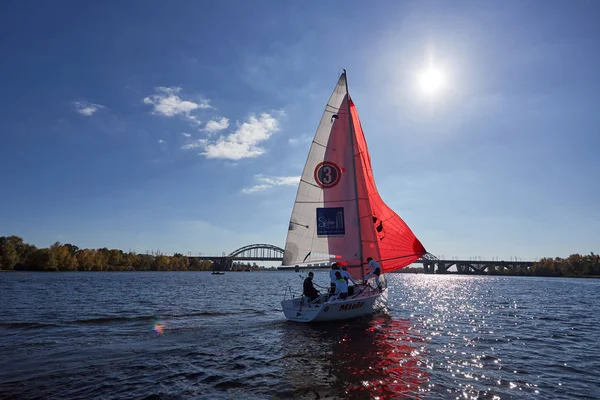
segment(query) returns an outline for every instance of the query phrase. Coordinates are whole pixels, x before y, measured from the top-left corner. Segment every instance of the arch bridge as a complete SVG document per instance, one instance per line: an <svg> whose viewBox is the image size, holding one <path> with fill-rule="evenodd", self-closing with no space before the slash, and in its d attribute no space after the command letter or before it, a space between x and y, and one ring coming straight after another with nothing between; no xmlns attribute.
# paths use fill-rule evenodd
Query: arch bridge
<svg viewBox="0 0 600 400"><path fill-rule="evenodd" d="M282 261L284 250L278 246L267 244L254 244L242 247L230 253L227 257L233 260L258 261Z"/></svg>
<svg viewBox="0 0 600 400"><path fill-rule="evenodd" d="M237 249L227 255L223 252L221 256L194 256L188 257L189 259L208 260L213 261L215 270L231 270L234 261L283 261L284 249L274 245L268 244L251 244Z"/></svg>

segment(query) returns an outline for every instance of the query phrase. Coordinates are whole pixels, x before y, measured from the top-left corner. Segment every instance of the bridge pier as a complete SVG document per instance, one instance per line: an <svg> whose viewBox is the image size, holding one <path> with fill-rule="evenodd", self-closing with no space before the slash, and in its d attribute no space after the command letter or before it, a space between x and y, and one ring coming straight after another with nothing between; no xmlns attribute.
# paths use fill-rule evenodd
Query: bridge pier
<svg viewBox="0 0 600 400"><path fill-rule="evenodd" d="M447 272L446 264L442 262L438 262L436 263L437 267L436 273L438 274L442 274L446 272Z"/></svg>
<svg viewBox="0 0 600 400"><path fill-rule="evenodd" d="M435 271L435 264L433 263L429 263L429 262L427 263L423 263L424 272L427 274L433 274Z"/></svg>
<svg viewBox="0 0 600 400"><path fill-rule="evenodd" d="M456 263L452 262L446 262L438 261L437 264L437 272L438 274L442 274L447 273L449 268L453 266Z"/></svg>
<svg viewBox="0 0 600 400"><path fill-rule="evenodd" d="M481 265L477 266L473 265L471 267L476 274L486 274L485 270L488 268L488 265Z"/></svg>
<svg viewBox="0 0 600 400"><path fill-rule="evenodd" d="M457 264L457 272L461 274L468 274L469 272L470 265L466 264Z"/></svg>

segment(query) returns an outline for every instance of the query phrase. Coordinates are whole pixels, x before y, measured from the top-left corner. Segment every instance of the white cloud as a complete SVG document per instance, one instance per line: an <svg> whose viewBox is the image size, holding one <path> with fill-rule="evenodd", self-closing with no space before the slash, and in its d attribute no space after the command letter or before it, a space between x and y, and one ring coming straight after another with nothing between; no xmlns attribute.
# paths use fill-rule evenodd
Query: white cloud
<svg viewBox="0 0 600 400"><path fill-rule="evenodd" d="M161 139L157 142L160 144L166 143L165 142L165 141Z"/></svg>
<svg viewBox="0 0 600 400"><path fill-rule="evenodd" d="M229 126L229 121L227 118L223 117L219 120L211 120L207 122L205 126L204 131L211 133L217 132L228 128Z"/></svg>
<svg viewBox="0 0 600 400"><path fill-rule="evenodd" d="M278 186L296 186L300 180L300 176L294 176L272 177L259 174L254 176L255 180L259 183L249 188L242 189L242 192L248 194L262 191Z"/></svg>
<svg viewBox="0 0 600 400"><path fill-rule="evenodd" d="M267 184L260 184L251 187L242 189L242 192L248 194L266 190L267 189L272 188L272 186Z"/></svg>
<svg viewBox="0 0 600 400"><path fill-rule="evenodd" d="M101 105L92 103L85 102L79 102L77 101L72 103L75 109L75 111L82 115L87 116L91 116L98 110L105 107Z"/></svg>
<svg viewBox="0 0 600 400"><path fill-rule="evenodd" d="M182 147L188 149L203 147L204 152L200 153L208 158L217 158L233 160L256 157L264 153L265 149L258 144L267 140L280 129L278 120L268 113L262 113L259 118L252 116L245 122L239 126L235 132L228 135L219 137L216 141L210 142L205 139L201 139Z"/></svg>
<svg viewBox="0 0 600 400"><path fill-rule="evenodd" d="M201 99L198 103L191 101L182 99L178 94L182 89L178 87L156 87L157 94L152 95L144 98L143 101L146 104L153 105L154 108L153 113L168 117L172 117L177 115L181 115L193 122L199 125L201 122L195 116L191 115L191 112L199 109L209 109L213 108L208 99Z"/></svg>
<svg viewBox="0 0 600 400"><path fill-rule="evenodd" d="M199 126L200 125L202 124L202 121L197 119L197 117L191 115L187 115L186 118L192 122Z"/></svg>
<svg viewBox="0 0 600 400"><path fill-rule="evenodd" d="M292 146L297 146L301 144L308 143L312 141L312 136L308 135L304 135L302 136L293 138L289 138L288 140L288 144Z"/></svg>
<svg viewBox="0 0 600 400"><path fill-rule="evenodd" d="M191 134L187 133L181 133L184 137L188 138L192 136Z"/></svg>
<svg viewBox="0 0 600 400"><path fill-rule="evenodd" d="M181 149L186 150L201 148L204 148L208 142L208 140L206 139L199 139L191 142L187 144L182 146Z"/></svg>

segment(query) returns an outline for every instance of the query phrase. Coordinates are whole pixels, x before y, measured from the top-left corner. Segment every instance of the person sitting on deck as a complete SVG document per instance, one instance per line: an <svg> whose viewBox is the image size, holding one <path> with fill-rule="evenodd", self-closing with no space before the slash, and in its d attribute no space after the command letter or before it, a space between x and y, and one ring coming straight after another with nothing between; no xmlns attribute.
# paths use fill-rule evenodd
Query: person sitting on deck
<svg viewBox="0 0 600 400"><path fill-rule="evenodd" d="M382 290L379 278L381 273L381 269L379 265L372 257L368 257L367 260L368 264L372 269L365 277L365 281L368 281L372 276L376 276L375 277L376 284L380 291Z"/></svg>
<svg viewBox="0 0 600 400"><path fill-rule="evenodd" d="M354 285L357 285L356 281L355 281L351 275L347 270L347 266L346 265L342 265L342 269L341 274L344 279L345 279L348 285L348 295L351 296L354 294ZM352 282L352 285L350 285L350 282Z"/></svg>
<svg viewBox="0 0 600 400"><path fill-rule="evenodd" d="M329 295L332 296L335 294L336 290L336 272L338 272L339 268L338 263L334 262L331 267L330 276L330 288Z"/></svg>
<svg viewBox="0 0 600 400"><path fill-rule="evenodd" d="M336 278L336 291L335 295L330 298L329 300L330 302L338 299L338 298L343 300L347 298L348 294L348 284L346 280L342 276L339 270L335 272Z"/></svg>
<svg viewBox="0 0 600 400"><path fill-rule="evenodd" d="M311 303L313 301L320 295L319 291L315 289L314 285L312 280L314 275L312 271L308 273L308 277L304 280L303 287L303 295L307 297Z"/></svg>

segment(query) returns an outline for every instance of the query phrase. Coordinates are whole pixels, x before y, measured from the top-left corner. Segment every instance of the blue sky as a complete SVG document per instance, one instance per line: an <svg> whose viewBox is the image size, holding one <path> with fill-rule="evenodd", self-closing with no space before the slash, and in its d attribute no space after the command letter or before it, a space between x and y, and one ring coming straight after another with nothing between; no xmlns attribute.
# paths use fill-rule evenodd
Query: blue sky
<svg viewBox="0 0 600 400"><path fill-rule="evenodd" d="M384 200L406 221L430 252L443 257L520 257L524 259L600 251L600 114L597 107L600 101L600 4L594 1L562 2L461 2L397 1L291 2L265 1L95 2L4 1L0 5L0 88L0 167L3 172L0 201L0 235L18 234L39 247L58 241L90 247L213 253L228 252L250 243L270 243L283 246L296 189L294 177L300 176L314 130L342 68L347 68L350 90L359 112L371 154L376 182ZM444 86L429 96L418 90L419 74L432 64L445 75Z"/></svg>

